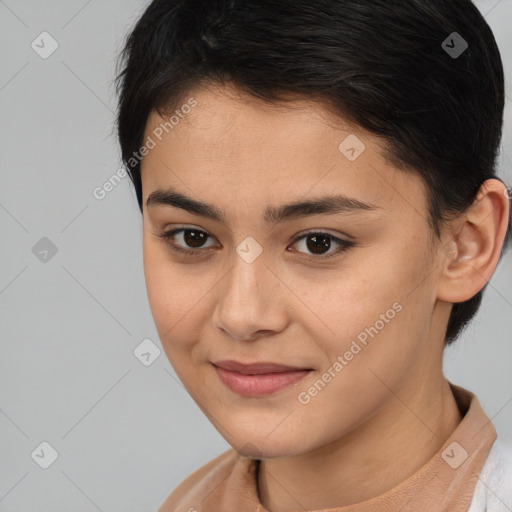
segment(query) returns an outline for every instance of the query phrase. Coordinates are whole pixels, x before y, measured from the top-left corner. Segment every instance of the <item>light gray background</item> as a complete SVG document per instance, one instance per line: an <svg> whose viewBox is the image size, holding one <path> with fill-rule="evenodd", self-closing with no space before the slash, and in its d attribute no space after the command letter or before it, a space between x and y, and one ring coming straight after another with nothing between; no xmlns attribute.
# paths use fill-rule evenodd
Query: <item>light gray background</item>
<svg viewBox="0 0 512 512"><path fill-rule="evenodd" d="M197 468L229 447L181 386L163 353L147 368L132 353L146 337L161 347L148 305L143 273L141 242L141 217L131 185L127 177L101 201L92 194L121 167L113 123L116 103L112 83L115 59L127 32L149 2L132 0L51 0L0 0L0 166L1 172L0 203L1 248L0 253L0 512L133 512L156 510L175 486ZM447 349L445 367L448 379L476 393L502 439L512 444L512 255L508 253L493 276L478 317L454 348ZM501 177L512 186L512 0L481 0L476 3L495 32L507 74L507 98ZM42 59L30 46L42 31L48 31L60 46L48 59ZM42 469L30 456L43 440L57 449L58 459L47 469ZM45 236L57 247L57 253L43 263L31 250Z"/></svg>

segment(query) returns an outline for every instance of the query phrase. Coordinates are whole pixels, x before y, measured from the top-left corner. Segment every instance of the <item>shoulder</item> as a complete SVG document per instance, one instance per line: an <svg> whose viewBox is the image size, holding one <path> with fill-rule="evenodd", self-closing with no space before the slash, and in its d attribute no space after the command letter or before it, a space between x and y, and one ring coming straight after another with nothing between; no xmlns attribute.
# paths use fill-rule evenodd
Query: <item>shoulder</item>
<svg viewBox="0 0 512 512"><path fill-rule="evenodd" d="M210 461L195 471L179 484L172 492L158 510L158 512L173 512L177 511L182 512L194 511L194 504L198 506L202 495L206 496L210 492L221 483L232 470L237 458L237 452L232 448Z"/></svg>
<svg viewBox="0 0 512 512"><path fill-rule="evenodd" d="M471 505L468 512L476 512L488 510L494 512L509 512L512 508L512 446L508 445L497 439L493 444L490 450L476 484Z"/></svg>

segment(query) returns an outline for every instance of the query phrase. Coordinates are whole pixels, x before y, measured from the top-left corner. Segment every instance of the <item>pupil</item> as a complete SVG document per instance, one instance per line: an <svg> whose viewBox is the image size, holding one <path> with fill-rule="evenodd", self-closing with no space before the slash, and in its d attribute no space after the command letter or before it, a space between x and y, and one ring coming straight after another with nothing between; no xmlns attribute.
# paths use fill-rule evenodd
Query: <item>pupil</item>
<svg viewBox="0 0 512 512"><path fill-rule="evenodd" d="M319 236L307 236L307 245L308 249L315 254L322 254L322 248L328 250L330 247L330 236L321 235ZM313 245L309 243L309 239L313 241Z"/></svg>
<svg viewBox="0 0 512 512"><path fill-rule="evenodd" d="M200 232L191 230L185 230L184 233L185 242L192 247L200 247L203 242L204 242L206 237L204 233ZM189 234L194 234L192 235Z"/></svg>

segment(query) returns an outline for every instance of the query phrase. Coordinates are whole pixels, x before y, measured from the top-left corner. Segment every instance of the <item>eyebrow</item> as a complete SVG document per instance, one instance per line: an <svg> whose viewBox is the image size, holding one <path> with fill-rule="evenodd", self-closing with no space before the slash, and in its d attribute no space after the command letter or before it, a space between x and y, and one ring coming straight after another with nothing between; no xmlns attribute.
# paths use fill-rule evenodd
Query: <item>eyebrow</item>
<svg viewBox="0 0 512 512"><path fill-rule="evenodd" d="M310 200L293 202L276 207L268 206L262 216L263 221L268 224L279 223L308 216L324 214L352 213L357 212L374 211L381 208L373 204L365 203L353 198L340 194L314 198ZM148 197L146 204L147 208L157 205L172 206L185 210L193 214L204 217L223 223L228 224L225 212L210 204L190 198L170 188L166 190L158 189L152 192Z"/></svg>

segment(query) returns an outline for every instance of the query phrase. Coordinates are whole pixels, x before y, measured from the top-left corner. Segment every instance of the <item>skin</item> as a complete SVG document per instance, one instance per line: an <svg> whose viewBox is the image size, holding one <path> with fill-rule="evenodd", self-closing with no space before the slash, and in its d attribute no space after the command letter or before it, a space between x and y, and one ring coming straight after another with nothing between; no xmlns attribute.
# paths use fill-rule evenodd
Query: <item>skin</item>
<svg viewBox="0 0 512 512"><path fill-rule="evenodd" d="M142 164L144 270L150 307L166 355L190 395L230 445L242 455L262 459L257 479L261 503L274 512L317 509L353 504L383 493L409 477L438 451L462 419L442 369L444 334L453 302L465 301L478 293L495 270L506 233L509 204L503 182L488 179L471 209L445 226L441 240L435 240L427 224L427 198L421 178L389 166L382 155L382 141L366 131L332 116L321 104L299 100L285 106L267 105L231 87L212 86L194 89L189 95L199 104L144 157ZM271 361L315 370L295 385L263 397L245 397L234 393L220 381L211 363L224 358L246 362ZM379 207L376 211L314 215L270 226L260 219L266 206L319 197L339 192ZM403 308L307 405L298 402L298 393L308 390L366 328L372 325L398 301ZM144 204L152 191L169 187L225 211L228 225L169 206ZM307 237L295 242L298 233L319 229L356 244L328 260L307 260L315 256ZM176 253L158 233L181 226L210 234L203 244L188 245L181 231L172 240L181 248L204 251L200 258ZM365 143L366 150L351 163L337 147L351 133ZM250 235L264 250L250 265L235 250ZM154 111L148 119L144 141L163 120ZM327 253L334 253L338 246L333 239Z"/></svg>

